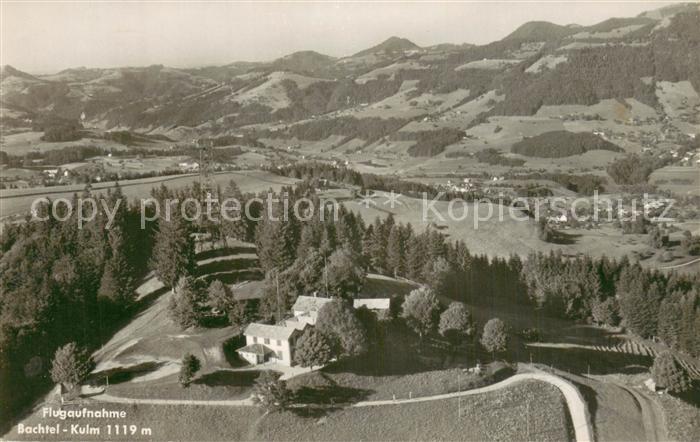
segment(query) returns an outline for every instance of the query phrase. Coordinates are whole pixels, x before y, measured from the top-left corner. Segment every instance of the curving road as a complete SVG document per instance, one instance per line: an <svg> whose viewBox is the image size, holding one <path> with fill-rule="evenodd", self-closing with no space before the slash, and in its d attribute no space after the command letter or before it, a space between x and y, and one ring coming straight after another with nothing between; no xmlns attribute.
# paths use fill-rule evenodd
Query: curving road
<svg viewBox="0 0 700 442"><path fill-rule="evenodd" d="M671 266L662 267L658 268L662 270L667 270L679 268L694 264L695 263L700 262L700 258L698 258L688 262Z"/></svg>
<svg viewBox="0 0 700 442"><path fill-rule="evenodd" d="M453 393L399 400L386 400L364 401L353 404L351 407L364 407L396 405L441 400L486 393L496 391L527 380L534 380L548 383L558 388L564 396L573 424L576 442L590 442L594 440L592 427L585 401L576 387L569 382L557 376L543 372L517 374L497 383L480 388ZM104 393L92 397L91 399L104 402L135 404L178 405L176 404L190 405L219 406L255 406L251 398L239 400L215 400L211 401L199 400L138 399L118 397Z"/></svg>
<svg viewBox="0 0 700 442"><path fill-rule="evenodd" d="M619 382L613 381L614 384L632 396L639 407L642 417L646 439L649 441L666 441L670 440L667 432L667 428L664 409L647 394Z"/></svg>
<svg viewBox="0 0 700 442"><path fill-rule="evenodd" d="M404 404L448 399L491 392L508 387L519 382L530 380L535 380L549 383L558 388L564 396L571 416L575 434L576 442L586 442L593 441L593 432L585 402L577 388L569 382L557 376L543 372L517 374L497 383L480 388L460 392L408 399L398 400L366 401L353 404L353 407L362 407Z"/></svg>

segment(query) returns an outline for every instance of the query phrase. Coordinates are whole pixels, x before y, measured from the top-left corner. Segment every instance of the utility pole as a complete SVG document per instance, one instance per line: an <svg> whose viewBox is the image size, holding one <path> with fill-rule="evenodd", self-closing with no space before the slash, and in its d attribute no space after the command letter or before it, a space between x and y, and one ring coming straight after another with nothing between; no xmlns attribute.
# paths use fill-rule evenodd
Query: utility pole
<svg viewBox="0 0 700 442"><path fill-rule="evenodd" d="M329 297L328 290L328 283L327 264L327 259L324 255L324 278L325 292L326 297Z"/></svg>
<svg viewBox="0 0 700 442"><path fill-rule="evenodd" d="M279 289L279 273L277 269L275 268L276 289L277 307L277 322L279 323L282 319L282 311L280 294Z"/></svg>

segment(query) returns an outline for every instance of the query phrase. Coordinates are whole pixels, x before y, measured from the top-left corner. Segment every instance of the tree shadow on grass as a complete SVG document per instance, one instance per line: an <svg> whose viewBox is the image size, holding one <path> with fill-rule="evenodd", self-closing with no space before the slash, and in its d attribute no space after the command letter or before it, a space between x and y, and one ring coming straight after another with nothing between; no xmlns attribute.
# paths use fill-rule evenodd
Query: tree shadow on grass
<svg viewBox="0 0 700 442"><path fill-rule="evenodd" d="M589 413L592 422L595 423L598 409L598 405L597 394L594 389L589 386L573 380L569 378L566 379L573 384L579 391L583 397ZM595 424L594 429L595 431Z"/></svg>
<svg viewBox="0 0 700 442"><path fill-rule="evenodd" d="M380 343L371 347L369 351L360 356L341 360L331 364L322 370L329 373L337 373L348 372L358 375L385 376L411 374L427 370L431 368L426 362L425 353L429 353L427 346L420 346L417 335L400 322L385 323L381 333Z"/></svg>
<svg viewBox="0 0 700 442"><path fill-rule="evenodd" d="M91 375L88 379L88 383L91 385L101 385L106 383L107 377L110 384L117 384L130 381L135 378L157 370L166 363L163 362L150 361L135 365L126 367L119 367L98 372Z"/></svg>
<svg viewBox="0 0 700 442"><path fill-rule="evenodd" d="M531 354L533 361L581 375L588 373L601 375L618 373L629 374L638 374L648 371L653 361L650 356L611 351L603 351L581 348L523 347L511 349L510 355L515 361L529 363Z"/></svg>
<svg viewBox="0 0 700 442"><path fill-rule="evenodd" d="M206 385L211 387L220 386L245 387L252 387L256 379L260 376L261 372L257 370L248 370L234 371L222 370L202 375L192 382L194 383Z"/></svg>
<svg viewBox="0 0 700 442"><path fill-rule="evenodd" d="M373 390L341 386L333 379L323 372L318 372L319 376L315 380L314 385L304 385L292 390L292 402L296 405L289 410L301 417L309 417L317 418L325 415L333 411L339 410L346 406L366 399L375 392Z"/></svg>
<svg viewBox="0 0 700 442"><path fill-rule="evenodd" d="M315 387L302 387L294 391L294 402L298 404L333 406L338 406L347 405L364 400L375 392L372 390L346 387L335 384L331 385Z"/></svg>
<svg viewBox="0 0 700 442"><path fill-rule="evenodd" d="M209 284L215 280L218 280L225 284L232 284L249 280L261 280L263 276L261 270L257 268L250 268L252 269L234 270L230 270L223 272L205 274L199 277L208 284Z"/></svg>
<svg viewBox="0 0 700 442"><path fill-rule="evenodd" d="M556 231L553 236L548 242L559 245L571 245L576 243L578 238L579 238L583 235L577 234L572 234L560 231Z"/></svg>

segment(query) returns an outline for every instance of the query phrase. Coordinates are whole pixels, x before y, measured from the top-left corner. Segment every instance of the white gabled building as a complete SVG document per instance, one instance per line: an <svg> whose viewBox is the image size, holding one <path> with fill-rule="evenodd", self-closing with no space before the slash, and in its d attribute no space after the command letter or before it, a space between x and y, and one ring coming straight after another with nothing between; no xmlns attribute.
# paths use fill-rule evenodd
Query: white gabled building
<svg viewBox="0 0 700 442"><path fill-rule="evenodd" d="M293 358L296 341L306 328L307 324L296 321L284 321L278 325L272 325L256 323L252 323L247 326L244 332L246 339L246 346L236 350L242 358L254 365L270 361L279 363L288 366L294 365Z"/></svg>

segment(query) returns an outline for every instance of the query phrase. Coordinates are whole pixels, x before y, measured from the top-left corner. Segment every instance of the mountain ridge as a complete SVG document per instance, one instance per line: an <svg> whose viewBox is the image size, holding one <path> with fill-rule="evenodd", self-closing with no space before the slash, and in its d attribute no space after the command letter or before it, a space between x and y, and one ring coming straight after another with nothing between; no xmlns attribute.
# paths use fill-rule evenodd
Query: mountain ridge
<svg viewBox="0 0 700 442"><path fill-rule="evenodd" d="M34 76L8 65L2 69L2 107L14 112L15 117L1 120L4 127L19 131L25 122L38 116L77 119L84 113L91 127L169 134L175 138L182 132L215 136L248 131L267 133L277 125L305 125L316 134L353 136L367 129L367 124L353 122L374 118L399 121L411 128L420 119L437 119L466 112L456 127L463 131L499 116L534 116L542 106L575 105L590 106L607 99L634 99L650 107L661 107L658 83L688 81L695 92L700 91L700 40L694 27L700 29L700 12L693 6L681 5L663 19L645 17L611 18L591 26L560 25L541 21L527 22L499 41L484 45L444 44L421 47L405 38L393 37L348 57L337 58L311 50L298 51L268 62L235 62L220 66L181 69L162 66L108 68L71 68L52 75ZM396 132L402 126L396 123L378 125L377 135L368 136L371 141L392 135L398 140L421 142L426 136L407 137ZM458 139L452 132L444 140ZM363 128L360 132L343 124Z"/></svg>

